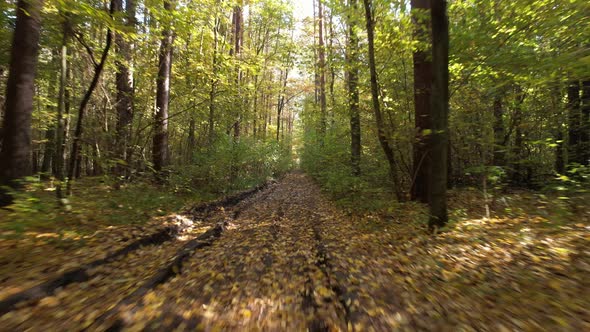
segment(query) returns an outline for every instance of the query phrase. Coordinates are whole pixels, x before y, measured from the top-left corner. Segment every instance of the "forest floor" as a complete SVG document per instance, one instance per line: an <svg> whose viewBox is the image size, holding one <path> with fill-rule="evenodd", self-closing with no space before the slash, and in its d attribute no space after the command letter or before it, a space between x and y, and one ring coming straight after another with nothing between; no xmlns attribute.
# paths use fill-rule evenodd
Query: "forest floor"
<svg viewBox="0 0 590 332"><path fill-rule="evenodd" d="M588 207L566 218L547 209L551 201L530 200L535 213L528 212L523 198L515 207L516 196L504 201L503 213L488 219L475 218L466 206L472 206L468 195L453 195L450 202L457 222L435 237L425 231L424 210L416 204L401 205L392 213L355 215L344 212L323 194L318 185L306 175L294 171L278 181L229 201L192 209L186 213L158 217L140 226L129 225L100 229L91 234L77 236L85 241L84 246L64 248L59 256L42 259L49 250L51 235L38 234L39 243L27 238L0 241L2 269L0 276L0 330L97 330L164 331L173 330L306 331L368 331L417 330L456 331L558 330L577 331L590 330L590 225ZM139 246L129 245L155 234ZM68 276L63 272L78 271Z"/></svg>

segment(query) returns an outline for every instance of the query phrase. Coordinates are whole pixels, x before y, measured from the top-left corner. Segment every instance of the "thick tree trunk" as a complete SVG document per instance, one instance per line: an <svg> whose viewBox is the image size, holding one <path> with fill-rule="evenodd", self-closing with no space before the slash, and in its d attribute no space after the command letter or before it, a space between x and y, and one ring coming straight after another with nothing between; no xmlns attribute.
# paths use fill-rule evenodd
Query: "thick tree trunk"
<svg viewBox="0 0 590 332"><path fill-rule="evenodd" d="M131 43L124 38L120 33L115 36L115 41L119 58L116 63L116 91L116 106L117 118L115 148L116 158L125 162L127 166L123 166L120 161L115 168L116 174L120 176L125 175L125 170L129 170L128 165L131 163L130 156L131 125L133 120L134 106L133 72L131 68L132 62L132 56L131 52L132 48ZM126 7L125 11L126 21L126 26L132 31L134 31L136 22L135 13L136 9L135 0L126 0ZM117 0L117 11L123 11L122 4L122 0Z"/></svg>
<svg viewBox="0 0 590 332"><path fill-rule="evenodd" d="M112 42L113 36L112 30L108 27L105 46L100 61L95 66L95 71L91 83L82 100L78 110L78 117L75 132L73 139L68 172L68 179L67 190L68 194L71 194L71 180L75 178L79 178L81 173L81 147L80 143L83 132L83 124L86 108L97 85L105 65ZM111 0L110 7L110 14L112 17L115 7L115 0Z"/></svg>
<svg viewBox="0 0 590 332"><path fill-rule="evenodd" d="M166 27L162 33L159 56L159 67L157 81L155 127L155 134L153 140L153 160L154 168L158 180L163 180L162 176L162 172L169 162L168 131L168 114L170 91L170 86L172 59L172 51L174 35L170 27ZM175 9L172 1L164 0L164 10L171 12Z"/></svg>
<svg viewBox="0 0 590 332"><path fill-rule="evenodd" d="M432 48L433 54L432 60L433 72L433 80L431 96L431 111L432 131L430 143L431 159L431 164L429 178L429 198L430 214L429 227L433 230L444 226L448 221L446 192L447 188L448 151L449 131L448 123L449 101L449 71L448 67L449 55L449 39L448 20L446 10L447 0L431 0L431 19L433 38Z"/></svg>
<svg viewBox="0 0 590 332"><path fill-rule="evenodd" d="M359 60L359 39L356 32L357 24L357 0L349 0L347 21L348 19L348 37L347 62L348 103L350 115L351 141L351 168L353 176L360 176L361 172L360 166L362 149L361 140L361 129L359 105L360 101L358 84L359 78L359 70L358 66Z"/></svg>
<svg viewBox="0 0 590 332"><path fill-rule="evenodd" d="M17 180L31 174L31 118L33 109L34 87L39 45L41 12L43 5L43 0L19 0L17 4L16 21L12 44L10 66L7 84L5 103L5 114L1 132L3 136L0 154L0 186L4 185L18 188ZM0 189L0 206L9 204L12 198Z"/></svg>
<svg viewBox="0 0 590 332"><path fill-rule="evenodd" d="M365 9L368 45L368 52L370 72L371 90L375 119L378 133L378 139L388 162L389 170L389 174L394 186L394 190L398 200L403 200L403 196L397 173L397 167L393 148L390 144L389 138L386 132L381 110L379 98L379 89L378 82L375 59L374 42L374 21L372 11L373 9L371 0L363 0Z"/></svg>
<svg viewBox="0 0 590 332"><path fill-rule="evenodd" d="M428 194L429 170L431 162L431 158L428 149L429 145L428 141L431 137L430 101L432 78L432 70L430 36L430 7L429 0L411 0L413 18L415 28L414 35L415 40L419 42L417 50L413 53L414 75L414 88L415 120L416 136L414 144L413 165L413 178L411 192L411 198L424 203L428 203Z"/></svg>

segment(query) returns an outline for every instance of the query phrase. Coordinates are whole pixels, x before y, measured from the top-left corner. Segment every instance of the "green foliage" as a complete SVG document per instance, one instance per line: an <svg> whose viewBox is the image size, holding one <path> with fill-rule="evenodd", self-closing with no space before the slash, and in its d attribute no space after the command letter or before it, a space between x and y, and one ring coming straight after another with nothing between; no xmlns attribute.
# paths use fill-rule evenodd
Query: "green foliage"
<svg viewBox="0 0 590 332"><path fill-rule="evenodd" d="M54 188L51 184L42 182L35 178L29 178L24 184L24 190L13 192L15 199L13 204L0 211L0 231L4 234L20 236L23 232L34 231L50 231L59 233L73 231L80 233L90 233L98 229L113 225L140 224L148 222L151 217L163 215L180 210L183 206L215 198L215 196L204 191L180 192L174 186L155 186L148 182L141 181L124 185L119 191L112 188L109 177L91 177L76 181L74 195L66 201L71 208L67 209L57 204Z"/></svg>
<svg viewBox="0 0 590 332"><path fill-rule="evenodd" d="M274 177L280 176L291 168L292 160L290 152L274 140L266 141L245 137L235 142L233 137L225 135L219 138L214 145L207 151L195 151L193 164L180 166L173 173L170 180L171 185L186 191L205 190L211 192L220 192L224 193L248 188L254 186Z"/></svg>
<svg viewBox="0 0 590 332"><path fill-rule="evenodd" d="M563 194L563 199L569 199L569 197L589 193L590 179L590 167L578 164L571 164L568 168L566 174L559 175L555 180L555 182L552 186L559 192Z"/></svg>
<svg viewBox="0 0 590 332"><path fill-rule="evenodd" d="M371 154L368 150L362 164L363 172L361 176L353 176L350 164L350 140L347 136L347 129L337 125L325 138L323 147L319 144L317 135L312 132L304 134L302 151L300 153L302 169L314 177L341 207L357 212L383 210L391 206L395 200L388 181L382 181L387 178L387 166L380 156L375 159L370 158Z"/></svg>

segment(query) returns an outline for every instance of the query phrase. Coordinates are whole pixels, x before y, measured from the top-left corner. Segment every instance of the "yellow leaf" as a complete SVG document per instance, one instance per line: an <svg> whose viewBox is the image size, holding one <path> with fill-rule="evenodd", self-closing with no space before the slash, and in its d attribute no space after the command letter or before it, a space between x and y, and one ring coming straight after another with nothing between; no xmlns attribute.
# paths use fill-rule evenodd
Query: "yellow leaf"
<svg viewBox="0 0 590 332"><path fill-rule="evenodd" d="M56 307L58 306L60 302L58 298L54 296L49 297L43 298L40 302L41 307L42 306L49 307Z"/></svg>
<svg viewBox="0 0 590 332"><path fill-rule="evenodd" d="M252 317L252 312L248 309L242 309L241 311L241 315L246 319L250 319L251 315Z"/></svg>

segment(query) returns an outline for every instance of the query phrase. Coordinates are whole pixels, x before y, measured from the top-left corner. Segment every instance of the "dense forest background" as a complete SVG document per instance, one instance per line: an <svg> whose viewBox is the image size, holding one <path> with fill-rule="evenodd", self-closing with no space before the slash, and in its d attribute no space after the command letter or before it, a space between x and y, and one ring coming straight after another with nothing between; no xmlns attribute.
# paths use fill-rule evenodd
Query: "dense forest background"
<svg viewBox="0 0 590 332"><path fill-rule="evenodd" d="M588 179L590 95L588 5L585 1L451 1L443 4L439 23L429 1L314 1L312 16L300 18L289 1L43 1L8 1L1 4L0 87L3 92L2 183L18 189L17 181L50 181L61 201L71 193L77 179L96 175L117 187L147 178L183 191L225 192L245 188L287 171L296 162L345 205L373 209L393 201L415 200L427 203L444 197L443 181L450 187L474 186L484 191L487 199L490 190L518 188L579 191ZM9 73L11 55L31 85L25 97L16 95Z"/></svg>

